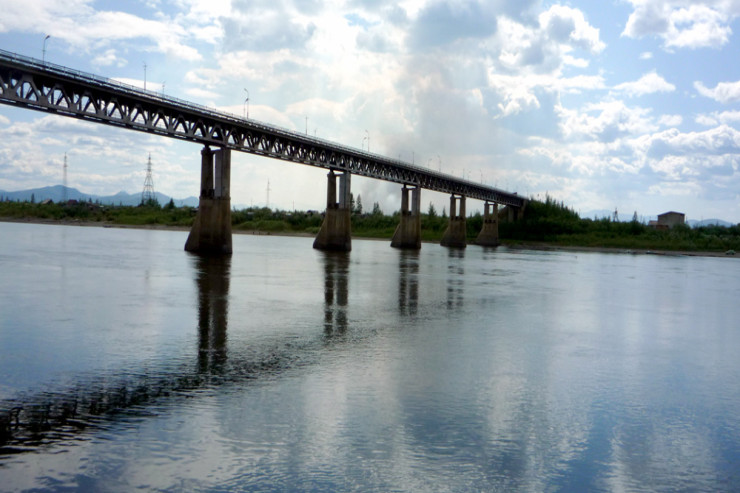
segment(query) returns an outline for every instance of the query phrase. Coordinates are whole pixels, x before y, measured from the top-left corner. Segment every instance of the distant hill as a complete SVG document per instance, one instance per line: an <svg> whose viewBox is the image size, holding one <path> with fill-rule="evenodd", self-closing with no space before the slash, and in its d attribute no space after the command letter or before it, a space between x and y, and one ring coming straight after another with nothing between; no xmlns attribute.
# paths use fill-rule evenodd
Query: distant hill
<svg viewBox="0 0 740 493"><path fill-rule="evenodd" d="M41 202L49 199L55 202L59 202L63 200L65 196L65 187L61 185L18 191L8 191L0 190L0 199L4 200L19 201L30 201ZM123 191L111 196L102 196L84 193L74 188L66 187L66 200L89 201L110 205L122 205L135 206L140 204L141 200L141 193L130 194ZM184 199L173 199L176 206L184 206L198 207L198 198L190 196ZM171 197L156 191L155 195L160 205L165 205L170 201Z"/></svg>
<svg viewBox="0 0 740 493"><path fill-rule="evenodd" d="M692 227L697 227L708 226L713 225L725 227L729 227L734 226L734 224L723 220L717 219L705 219L700 221L694 220L689 220L685 222Z"/></svg>

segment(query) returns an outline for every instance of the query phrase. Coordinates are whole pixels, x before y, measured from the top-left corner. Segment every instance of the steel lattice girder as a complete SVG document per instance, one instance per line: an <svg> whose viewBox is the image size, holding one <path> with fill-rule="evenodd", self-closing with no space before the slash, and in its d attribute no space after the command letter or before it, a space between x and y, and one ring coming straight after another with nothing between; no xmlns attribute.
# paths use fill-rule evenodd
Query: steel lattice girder
<svg viewBox="0 0 740 493"><path fill-rule="evenodd" d="M321 139L314 138L238 117L101 78L5 52L0 50L0 102L7 104L76 118L235 150L374 178L521 208L525 199L514 194L412 165L407 163L360 151Z"/></svg>

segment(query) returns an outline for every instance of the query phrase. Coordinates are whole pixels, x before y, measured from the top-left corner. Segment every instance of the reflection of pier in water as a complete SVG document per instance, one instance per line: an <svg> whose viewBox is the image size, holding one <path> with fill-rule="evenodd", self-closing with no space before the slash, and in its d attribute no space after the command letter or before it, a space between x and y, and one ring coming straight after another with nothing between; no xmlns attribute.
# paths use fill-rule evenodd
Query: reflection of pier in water
<svg viewBox="0 0 740 493"><path fill-rule="evenodd" d="M227 350L228 298L231 256L204 256L197 257L198 313L199 346L198 357L198 367L200 372L222 373L227 359Z"/></svg>
<svg viewBox="0 0 740 493"><path fill-rule="evenodd" d="M464 271L463 261L465 254L465 249L448 249L448 256L449 259L447 277L447 309L462 308L464 297Z"/></svg>
<svg viewBox="0 0 740 493"><path fill-rule="evenodd" d="M399 311L401 315L408 315L413 316L417 314L418 304L418 296L419 288L418 284L419 262L419 252L414 250L401 250L399 253Z"/></svg>
<svg viewBox="0 0 740 493"><path fill-rule="evenodd" d="M348 317L347 312L348 298L349 252L334 252L328 251L323 254L325 281L324 332L327 337L346 333L348 326Z"/></svg>

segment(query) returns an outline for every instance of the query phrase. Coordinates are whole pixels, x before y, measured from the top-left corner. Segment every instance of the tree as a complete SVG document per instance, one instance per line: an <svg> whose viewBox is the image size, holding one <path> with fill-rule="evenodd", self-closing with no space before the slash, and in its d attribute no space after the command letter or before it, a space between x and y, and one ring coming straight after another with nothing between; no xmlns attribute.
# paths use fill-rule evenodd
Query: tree
<svg viewBox="0 0 740 493"><path fill-rule="evenodd" d="M444 218L446 218L447 217L446 208L447 207L443 207L442 216Z"/></svg>
<svg viewBox="0 0 740 493"><path fill-rule="evenodd" d="M31 198L31 203L34 204L35 202L35 194L32 193Z"/></svg>
<svg viewBox="0 0 740 493"><path fill-rule="evenodd" d="M363 207L362 206L361 196L359 193L356 201L355 210L356 214L361 215Z"/></svg>
<svg viewBox="0 0 740 493"><path fill-rule="evenodd" d="M634 223L638 222L638 216L637 211L635 211L632 218L632 222Z"/></svg>
<svg viewBox="0 0 740 493"><path fill-rule="evenodd" d="M436 217L437 215L436 210L432 202L429 203L428 216L431 217Z"/></svg>
<svg viewBox="0 0 740 493"><path fill-rule="evenodd" d="M168 203L165 208L169 210L171 210L175 208L175 206L173 198L172 197Z"/></svg>
<svg viewBox="0 0 740 493"><path fill-rule="evenodd" d="M380 207L378 202L373 203L373 207L372 214L375 215L382 215L382 211Z"/></svg>

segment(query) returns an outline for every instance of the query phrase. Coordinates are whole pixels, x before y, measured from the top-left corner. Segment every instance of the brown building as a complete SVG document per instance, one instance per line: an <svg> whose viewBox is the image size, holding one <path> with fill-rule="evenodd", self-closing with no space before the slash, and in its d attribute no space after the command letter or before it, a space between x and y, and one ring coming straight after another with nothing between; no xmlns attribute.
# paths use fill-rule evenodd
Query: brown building
<svg viewBox="0 0 740 493"><path fill-rule="evenodd" d="M677 212L671 211L658 215L658 221L650 221L649 226L653 227L657 229L669 229L677 225L683 225L685 222L685 214Z"/></svg>

